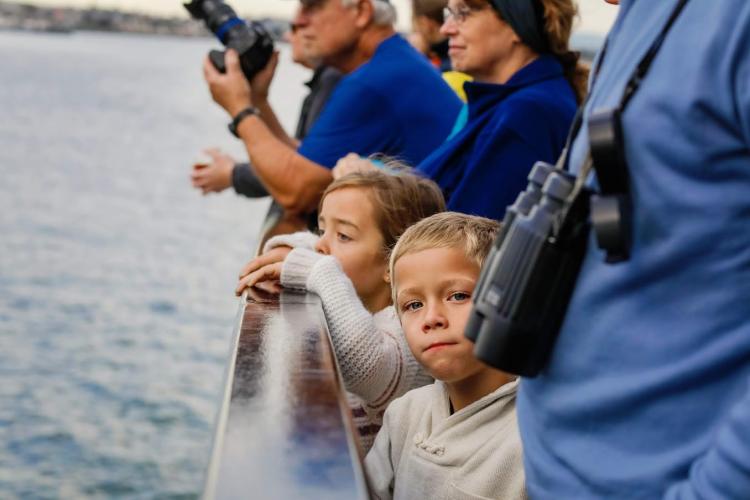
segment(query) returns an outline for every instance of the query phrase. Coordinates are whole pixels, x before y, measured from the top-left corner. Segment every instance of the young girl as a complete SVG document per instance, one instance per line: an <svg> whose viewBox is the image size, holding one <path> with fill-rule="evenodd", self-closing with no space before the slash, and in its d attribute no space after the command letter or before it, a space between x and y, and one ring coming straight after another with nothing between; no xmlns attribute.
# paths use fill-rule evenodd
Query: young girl
<svg viewBox="0 0 750 500"><path fill-rule="evenodd" d="M391 174L379 170L346 175L330 185L323 195L319 210L319 237L307 232L271 238L264 247L264 254L250 262L242 271L237 293L261 281L279 280L284 287L310 290L321 298L333 344L346 389L355 396L348 398L365 453L369 448L381 424L383 412L390 401L411 389L427 384L432 380L416 362L409 349L392 305L388 269L388 255L401 233L421 219L444 210L444 201L438 186L431 181L407 173Z"/></svg>

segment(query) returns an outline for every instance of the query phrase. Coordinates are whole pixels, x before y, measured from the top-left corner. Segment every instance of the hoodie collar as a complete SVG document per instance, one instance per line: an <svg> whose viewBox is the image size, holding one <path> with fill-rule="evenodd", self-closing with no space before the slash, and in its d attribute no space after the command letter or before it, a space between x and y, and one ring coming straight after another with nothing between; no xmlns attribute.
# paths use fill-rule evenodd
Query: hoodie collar
<svg viewBox="0 0 750 500"><path fill-rule="evenodd" d="M530 86L543 81L563 77L563 68L559 61L552 55L542 55L519 70L504 84L477 82L467 82L464 86L468 99L470 112L470 116L480 113L488 107L494 106L498 100L502 99L519 89Z"/></svg>

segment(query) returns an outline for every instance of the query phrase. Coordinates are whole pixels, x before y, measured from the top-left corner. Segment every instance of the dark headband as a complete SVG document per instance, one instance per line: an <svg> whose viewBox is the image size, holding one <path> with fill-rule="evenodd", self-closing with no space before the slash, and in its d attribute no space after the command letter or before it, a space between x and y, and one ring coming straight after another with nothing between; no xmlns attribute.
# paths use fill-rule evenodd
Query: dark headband
<svg viewBox="0 0 750 500"><path fill-rule="evenodd" d="M549 52L549 44L545 29L544 10L541 0L490 0L491 5L510 26L523 42L536 52L541 54Z"/></svg>

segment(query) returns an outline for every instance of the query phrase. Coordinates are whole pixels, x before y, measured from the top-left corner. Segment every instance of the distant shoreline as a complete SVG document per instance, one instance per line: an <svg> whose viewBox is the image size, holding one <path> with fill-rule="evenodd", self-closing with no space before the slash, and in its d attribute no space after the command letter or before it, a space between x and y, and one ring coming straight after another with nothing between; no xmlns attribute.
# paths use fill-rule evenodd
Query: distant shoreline
<svg viewBox="0 0 750 500"><path fill-rule="evenodd" d="M192 37L208 37L212 36L203 23L187 16L183 17L162 17L139 13L109 9L60 7L48 7L0 1L0 30L9 30L35 32L68 33L78 31L88 31L166 35ZM288 21L270 18L258 19L276 40L280 40L288 27Z"/></svg>

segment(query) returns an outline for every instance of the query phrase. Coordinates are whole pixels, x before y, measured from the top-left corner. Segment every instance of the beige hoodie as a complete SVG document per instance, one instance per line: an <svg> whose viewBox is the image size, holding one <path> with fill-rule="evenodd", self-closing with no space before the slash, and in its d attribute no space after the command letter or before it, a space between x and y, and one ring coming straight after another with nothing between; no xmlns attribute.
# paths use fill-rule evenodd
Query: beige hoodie
<svg viewBox="0 0 750 500"><path fill-rule="evenodd" d="M374 498L404 500L426 499L435 500L496 499L526 499L521 443L516 419L515 400L518 380L504 385L492 393L451 415L448 394L444 383L437 381L433 384L413 390L392 402L385 413L383 425L365 461L365 467Z"/></svg>

